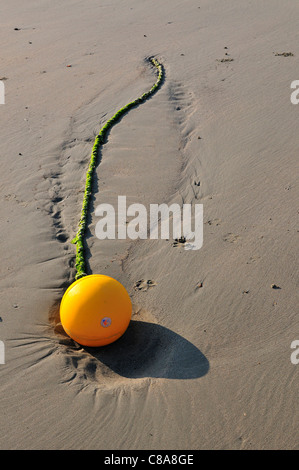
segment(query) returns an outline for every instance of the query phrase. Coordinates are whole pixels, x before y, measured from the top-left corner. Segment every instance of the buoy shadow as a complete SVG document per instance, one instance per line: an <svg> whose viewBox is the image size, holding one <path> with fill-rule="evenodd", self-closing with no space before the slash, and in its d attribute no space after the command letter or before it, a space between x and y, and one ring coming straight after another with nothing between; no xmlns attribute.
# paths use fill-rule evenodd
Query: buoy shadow
<svg viewBox="0 0 299 470"><path fill-rule="evenodd" d="M127 330L121 338L114 343L100 348L83 347L87 352L97 360L104 364L117 374L124 377L133 379L149 377L156 378L179 379L194 379L204 376L209 371L209 362L202 352L190 342L178 334L163 326L153 323L142 321L136 321L132 320Z"/></svg>

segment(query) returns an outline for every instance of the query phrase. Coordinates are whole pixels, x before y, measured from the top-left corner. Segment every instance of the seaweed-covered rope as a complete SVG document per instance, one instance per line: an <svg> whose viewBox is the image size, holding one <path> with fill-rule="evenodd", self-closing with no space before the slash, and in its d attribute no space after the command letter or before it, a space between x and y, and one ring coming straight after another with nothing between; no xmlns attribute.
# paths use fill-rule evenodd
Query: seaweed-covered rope
<svg viewBox="0 0 299 470"><path fill-rule="evenodd" d="M91 195L92 193L92 185L94 170L96 166L99 149L104 142L108 132L117 121L129 110L133 107L146 101L150 96L154 94L161 85L164 77L164 70L162 65L154 58L149 58L150 62L155 66L158 72L158 77L156 82L151 89L143 94L135 100L129 103L114 114L112 118L108 120L97 135L93 146L89 165L87 173L82 209L77 234L71 243L76 244L76 261L75 265L76 269L76 273L75 278L76 280L86 275L86 264L84 248L84 240L87 224L88 209Z"/></svg>

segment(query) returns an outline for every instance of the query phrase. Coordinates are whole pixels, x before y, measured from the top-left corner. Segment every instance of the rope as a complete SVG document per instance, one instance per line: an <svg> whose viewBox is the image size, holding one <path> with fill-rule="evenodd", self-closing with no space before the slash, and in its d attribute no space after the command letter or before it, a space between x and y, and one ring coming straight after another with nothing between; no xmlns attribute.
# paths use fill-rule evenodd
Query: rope
<svg viewBox="0 0 299 470"><path fill-rule="evenodd" d="M77 234L71 243L76 244L76 263L75 261L76 273L75 278L76 280L86 275L86 265L84 245L84 237L86 232L88 211L92 190L92 186L94 171L96 166L98 153L101 146L105 143L105 139L109 131L120 119L124 114L132 108L144 102L157 91L160 87L164 78L164 70L162 65L154 58L149 58L150 62L155 66L158 72L158 76L157 80L150 90L141 95L139 98L129 103L114 114L112 118L108 120L97 135L92 149L90 161L87 173L81 214Z"/></svg>

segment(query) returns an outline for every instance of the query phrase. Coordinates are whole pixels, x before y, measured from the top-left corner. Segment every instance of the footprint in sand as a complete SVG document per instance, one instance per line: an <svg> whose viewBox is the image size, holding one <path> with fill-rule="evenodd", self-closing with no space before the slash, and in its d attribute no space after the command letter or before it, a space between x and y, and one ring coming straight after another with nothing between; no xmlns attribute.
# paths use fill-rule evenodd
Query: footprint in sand
<svg viewBox="0 0 299 470"><path fill-rule="evenodd" d="M186 239L185 237L179 237L181 238L176 238L172 244L173 247L181 246L185 244L187 240Z"/></svg>
<svg viewBox="0 0 299 470"><path fill-rule="evenodd" d="M222 222L221 219L217 219L217 218L215 219L210 219L206 222L204 223L209 225L211 226L212 225L219 226L221 223Z"/></svg>
<svg viewBox="0 0 299 470"><path fill-rule="evenodd" d="M253 256L251 257L250 257L248 261L247 260L246 264L251 264L255 262L260 259L260 256Z"/></svg>
<svg viewBox="0 0 299 470"><path fill-rule="evenodd" d="M233 243L237 242L240 237L241 236L231 233L229 233L223 236L223 240L226 242Z"/></svg>
<svg viewBox="0 0 299 470"><path fill-rule="evenodd" d="M231 62L235 60L234 59L230 57L228 57L221 59L217 59L217 61L223 63L227 62Z"/></svg>
<svg viewBox="0 0 299 470"><path fill-rule="evenodd" d="M295 55L291 52L284 52L280 53L276 52L275 55L276 56L291 57L292 57Z"/></svg>
<svg viewBox="0 0 299 470"><path fill-rule="evenodd" d="M135 290L147 291L148 289L157 285L158 284L154 281L152 280L146 280L142 279L140 280L135 282L134 287Z"/></svg>

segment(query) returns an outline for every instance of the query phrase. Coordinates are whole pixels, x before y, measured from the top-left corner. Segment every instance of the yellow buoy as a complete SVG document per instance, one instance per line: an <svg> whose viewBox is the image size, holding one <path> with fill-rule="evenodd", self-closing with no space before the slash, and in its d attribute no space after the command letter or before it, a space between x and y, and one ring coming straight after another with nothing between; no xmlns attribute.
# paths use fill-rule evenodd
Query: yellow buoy
<svg viewBox="0 0 299 470"><path fill-rule="evenodd" d="M82 277L73 283L65 292L60 305L60 317L62 325L66 333L73 339L81 345L97 347L109 344L121 337L126 330L131 320L132 306L130 298L124 286L116 280L106 275L101 275L95 274Z"/></svg>

